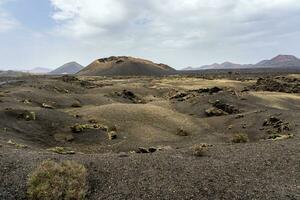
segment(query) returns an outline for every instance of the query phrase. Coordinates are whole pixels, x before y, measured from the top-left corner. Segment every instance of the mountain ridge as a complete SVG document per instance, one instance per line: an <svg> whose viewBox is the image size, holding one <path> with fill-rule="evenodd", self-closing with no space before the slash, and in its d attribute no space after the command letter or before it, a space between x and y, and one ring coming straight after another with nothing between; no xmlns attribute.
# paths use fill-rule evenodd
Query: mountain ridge
<svg viewBox="0 0 300 200"><path fill-rule="evenodd" d="M239 64L226 61L226 62L219 64L220 63L216 63L209 65L204 65L200 67L191 68L191 67L183 69L186 70L199 70L218 69L234 69L261 68L290 68L295 67L300 68L300 59L293 55L283 55L281 54L276 56L269 60L263 60L255 64Z"/></svg>

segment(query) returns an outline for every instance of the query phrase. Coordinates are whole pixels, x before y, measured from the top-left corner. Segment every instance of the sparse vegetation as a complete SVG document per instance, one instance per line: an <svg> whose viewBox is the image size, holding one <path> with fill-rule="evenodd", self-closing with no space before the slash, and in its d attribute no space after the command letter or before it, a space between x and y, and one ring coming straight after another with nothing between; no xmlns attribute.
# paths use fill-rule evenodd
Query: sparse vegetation
<svg viewBox="0 0 300 200"><path fill-rule="evenodd" d="M110 129L106 126L101 124L76 124L70 127L70 128L73 133L80 133L87 129L96 129L106 131L110 131L108 130ZM110 130L111 131L113 131L117 129L114 129L116 128Z"/></svg>
<svg viewBox="0 0 300 200"><path fill-rule="evenodd" d="M14 142L11 140L10 139L7 143L7 144L12 145L18 148L26 148L29 146L21 144Z"/></svg>
<svg viewBox="0 0 300 200"><path fill-rule="evenodd" d="M232 139L231 141L234 143L247 143L249 140L248 135L243 133L237 133L239 134L235 134Z"/></svg>
<svg viewBox="0 0 300 200"><path fill-rule="evenodd" d="M279 134L275 134L271 135L267 138L270 140L280 140L293 138L295 136L292 134L283 135Z"/></svg>
<svg viewBox="0 0 300 200"><path fill-rule="evenodd" d="M27 193L29 199L38 200L82 200L86 198L87 193L88 189L87 178L87 171L84 166L73 161L66 161L59 163L52 161L48 160L43 162L42 162L40 166L32 172L29 176L27 185L28 185Z"/></svg>
<svg viewBox="0 0 300 200"><path fill-rule="evenodd" d="M76 124L75 125L70 127L72 132L75 133L80 133L84 131L85 128L86 130L87 126L86 125Z"/></svg>
<svg viewBox="0 0 300 200"><path fill-rule="evenodd" d="M27 121L35 121L36 119L36 113L32 111L27 111L23 112L20 116L19 114L19 118L21 118Z"/></svg>
<svg viewBox="0 0 300 200"><path fill-rule="evenodd" d="M200 157L204 156L207 151L207 150L209 146L210 145L204 144L197 144L192 147L192 151L194 156Z"/></svg>
<svg viewBox="0 0 300 200"><path fill-rule="evenodd" d="M65 155L70 154L68 155L72 154L76 154L74 153L76 152L63 147L52 147L54 148L50 148L46 150L51 151L58 154L63 154Z"/></svg>

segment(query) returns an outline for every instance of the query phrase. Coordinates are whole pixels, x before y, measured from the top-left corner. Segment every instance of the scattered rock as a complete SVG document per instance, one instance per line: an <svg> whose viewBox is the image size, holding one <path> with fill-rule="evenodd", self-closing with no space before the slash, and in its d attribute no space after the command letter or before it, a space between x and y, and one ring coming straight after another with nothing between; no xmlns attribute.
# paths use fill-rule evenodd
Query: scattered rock
<svg viewBox="0 0 300 200"><path fill-rule="evenodd" d="M54 106L44 103L42 105L43 108L50 109L54 109Z"/></svg>
<svg viewBox="0 0 300 200"><path fill-rule="evenodd" d="M151 147L147 150L151 153L153 153L157 151L157 148L153 147Z"/></svg>
<svg viewBox="0 0 300 200"><path fill-rule="evenodd" d="M109 141L110 140L118 139L117 138L117 133L114 131L110 131L108 134Z"/></svg>
<svg viewBox="0 0 300 200"><path fill-rule="evenodd" d="M235 116L235 119L239 119L244 118L244 115L240 114L239 114Z"/></svg>
<svg viewBox="0 0 300 200"><path fill-rule="evenodd" d="M271 127L275 129L276 129L277 133L280 133L284 131L290 131L290 126L288 122L284 122L280 119L278 117L272 116L268 119L265 119L264 124L263 122L263 126L267 127Z"/></svg>
<svg viewBox="0 0 300 200"><path fill-rule="evenodd" d="M143 103L142 99L141 99L136 95L132 92L127 90L123 90L122 92L116 92L116 95L125 99L132 101L134 103Z"/></svg>
<svg viewBox="0 0 300 200"><path fill-rule="evenodd" d="M235 108L235 106L221 102L222 101L218 100L214 102L213 105L215 107L223 111L228 114L236 114L240 112L239 110Z"/></svg>
<svg viewBox="0 0 300 200"><path fill-rule="evenodd" d="M149 153L148 149L147 149L143 147L139 147L137 151L135 152L138 153Z"/></svg>
<svg viewBox="0 0 300 200"><path fill-rule="evenodd" d="M272 91L276 92L295 93L300 93L300 80L296 78L280 77L276 77L278 78L259 78L256 83L255 85L251 86L251 89L258 91Z"/></svg>
<svg viewBox="0 0 300 200"><path fill-rule="evenodd" d="M141 154L149 153L153 153L157 151L159 149L155 147L146 148L142 147L141 147L140 146L136 152L137 153L143 153Z"/></svg>

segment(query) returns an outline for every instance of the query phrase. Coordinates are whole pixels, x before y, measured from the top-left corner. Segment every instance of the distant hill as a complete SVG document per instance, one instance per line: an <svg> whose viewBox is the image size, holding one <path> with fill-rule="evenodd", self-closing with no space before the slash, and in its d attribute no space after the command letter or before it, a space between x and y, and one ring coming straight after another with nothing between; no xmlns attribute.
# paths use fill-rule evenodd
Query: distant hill
<svg viewBox="0 0 300 200"><path fill-rule="evenodd" d="M257 68L300 68L300 59L292 55L279 55L269 60L264 60L256 64L237 64L229 62L225 62L221 64L215 63L211 65L205 65L200 67L184 69L182 70L199 70L218 69L238 69Z"/></svg>
<svg viewBox="0 0 300 200"><path fill-rule="evenodd" d="M78 75L91 76L159 76L172 74L176 72L176 70L164 64L157 64L150 61L138 58L128 57L122 56L118 57L112 56L114 57L104 58L96 60L89 65L78 73Z"/></svg>
<svg viewBox="0 0 300 200"><path fill-rule="evenodd" d="M76 62L70 62L68 63L67 63L60 67L50 72L49 73L49 74L53 74L54 76L54 74L58 75L63 74L75 74L84 68L84 67Z"/></svg>
<svg viewBox="0 0 300 200"><path fill-rule="evenodd" d="M236 69L243 68L246 66L244 65L229 62L225 62L221 64L215 63L211 65L206 65L199 68L200 69Z"/></svg>
<svg viewBox="0 0 300 200"><path fill-rule="evenodd" d="M264 60L260 62L255 65L256 67L260 67L277 68L284 68L299 67L300 69L300 59L292 55L279 55L269 60Z"/></svg>

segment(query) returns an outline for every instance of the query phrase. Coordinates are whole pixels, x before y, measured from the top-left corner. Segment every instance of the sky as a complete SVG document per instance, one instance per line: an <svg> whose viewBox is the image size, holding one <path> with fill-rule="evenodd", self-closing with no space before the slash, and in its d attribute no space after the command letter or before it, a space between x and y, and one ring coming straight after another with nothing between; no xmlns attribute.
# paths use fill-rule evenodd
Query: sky
<svg viewBox="0 0 300 200"><path fill-rule="evenodd" d="M269 59L279 54L290 54L300 57L300 0L147 0L0 0L0 70L23 70L37 67L56 68L70 61L76 61L84 66L98 58L121 55L145 58L155 62L167 64L177 69L188 67L198 67L205 64L228 61L239 63L256 63L264 59Z"/></svg>

